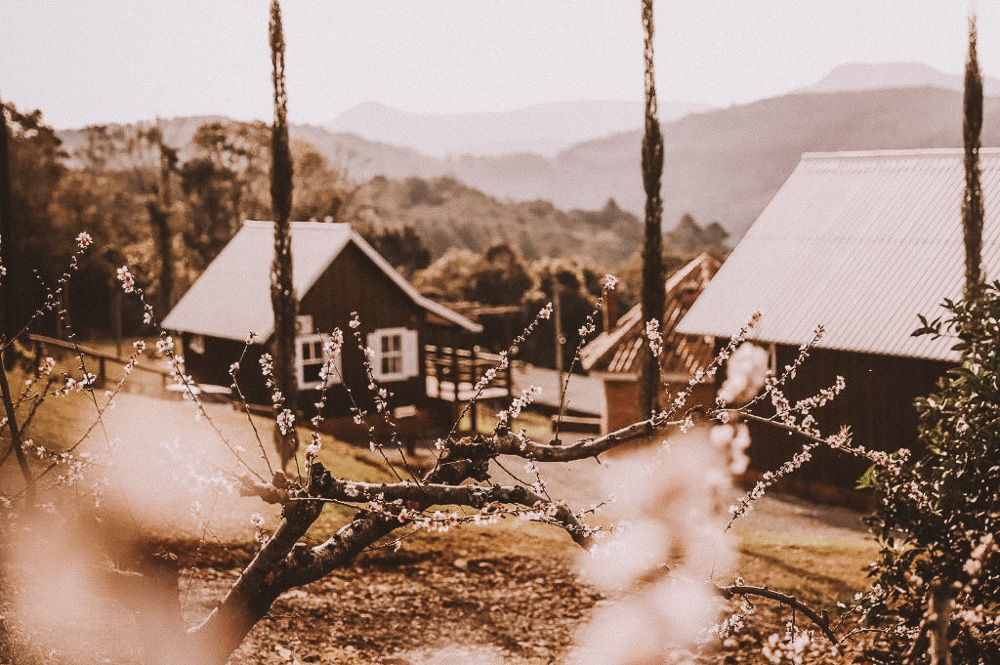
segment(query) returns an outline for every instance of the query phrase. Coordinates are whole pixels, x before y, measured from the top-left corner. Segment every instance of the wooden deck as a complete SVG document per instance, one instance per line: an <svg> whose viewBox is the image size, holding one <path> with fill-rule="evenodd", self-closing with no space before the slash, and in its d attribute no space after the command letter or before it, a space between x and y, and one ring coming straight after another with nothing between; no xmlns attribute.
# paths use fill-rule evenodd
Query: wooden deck
<svg viewBox="0 0 1000 665"><path fill-rule="evenodd" d="M505 363L500 355L482 351L477 348L472 350L426 345L424 350L426 393L429 398L452 402L466 402L472 399L493 399L510 397L512 393L512 378L509 366ZM491 370L494 374L494 378L477 389Z"/></svg>

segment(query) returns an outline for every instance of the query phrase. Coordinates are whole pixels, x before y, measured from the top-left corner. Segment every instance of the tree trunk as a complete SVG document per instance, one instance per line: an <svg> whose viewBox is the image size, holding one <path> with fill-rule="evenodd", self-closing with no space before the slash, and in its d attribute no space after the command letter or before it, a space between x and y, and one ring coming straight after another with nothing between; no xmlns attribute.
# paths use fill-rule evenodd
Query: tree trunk
<svg viewBox="0 0 1000 665"><path fill-rule="evenodd" d="M169 211L156 202L147 202L147 208L151 225L154 232L153 236L160 259L159 288L156 313L160 319L166 316L172 307L173 277L173 263L172 240L169 224Z"/></svg>
<svg viewBox="0 0 1000 665"><path fill-rule="evenodd" d="M11 180L10 145L11 139L2 100L0 100L0 274L0 333L0 342L4 343L12 338L26 321L22 321L23 311L23 291L19 288L22 275L18 237L13 216L13 196Z"/></svg>
<svg viewBox="0 0 1000 665"><path fill-rule="evenodd" d="M644 60L645 64L645 128L642 146L642 161L643 185L646 194L644 236L642 251L641 311L644 323L653 320L661 324L664 314L665 300L662 249L662 202L660 193L663 164L663 141L658 121L654 74L653 39L654 32L653 15L653 0L643 0L642 19L645 32ZM641 413L646 419L659 409L659 365L647 343L642 351L639 391L639 405Z"/></svg>
<svg viewBox="0 0 1000 665"><path fill-rule="evenodd" d="M276 599L285 591L313 582L350 563L367 548L403 525L399 520L363 510L327 541L312 547L299 542L320 515L324 502L299 499L284 504L281 522L271 538L267 540L226 596L201 625L188 634L183 648L199 657L192 661L205 665L223 665L253 627L265 616ZM471 459L450 449L442 456L440 464L423 476L423 483L444 483L459 486L468 478L481 479L485 477L488 461L484 459ZM330 474L319 463L311 467L306 490L330 479ZM420 500L410 507L419 511L426 510L434 501Z"/></svg>
<svg viewBox="0 0 1000 665"><path fill-rule="evenodd" d="M159 177L156 201L147 205L154 234L154 238L161 261L159 276L159 285L158 314L161 319L166 316L173 307L174 275L174 264L172 235L169 224L170 211L172 207L172 199L170 189L170 175L177 161L176 151L164 145L159 120L157 120L156 144L159 160Z"/></svg>

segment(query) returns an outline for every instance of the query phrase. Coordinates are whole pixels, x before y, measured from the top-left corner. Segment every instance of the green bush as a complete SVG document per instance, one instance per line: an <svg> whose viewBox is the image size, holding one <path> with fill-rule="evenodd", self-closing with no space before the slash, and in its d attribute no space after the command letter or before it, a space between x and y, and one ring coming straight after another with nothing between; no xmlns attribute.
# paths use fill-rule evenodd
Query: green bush
<svg viewBox="0 0 1000 665"><path fill-rule="evenodd" d="M897 457L877 467L874 475L881 497L870 523L882 547L877 562L872 566L873 590L865 602L871 620L892 620L899 636L913 638L920 628L932 583L942 584L954 598L955 608L949 630L954 663L1000 662L1000 559L993 541L1000 518L1000 359L997 352L1000 339L1000 282L984 287L976 298L954 302L945 300L946 317L929 322L921 316L923 327L913 334L956 335L962 362L940 379L937 392L917 401L921 450L911 461Z"/></svg>

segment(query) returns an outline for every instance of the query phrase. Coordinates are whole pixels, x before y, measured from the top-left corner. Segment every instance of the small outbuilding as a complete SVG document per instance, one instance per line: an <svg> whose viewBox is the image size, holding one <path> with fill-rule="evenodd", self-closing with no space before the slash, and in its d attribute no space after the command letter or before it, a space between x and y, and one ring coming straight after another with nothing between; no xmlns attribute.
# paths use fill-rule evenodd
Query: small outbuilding
<svg viewBox="0 0 1000 665"><path fill-rule="evenodd" d="M613 293L606 300L603 331L581 350L581 367L591 376L599 378L603 383L605 408L602 418L602 432L609 432L642 420L639 405L640 352L645 340L641 306L637 304L619 318L615 310ZM712 362L714 338L706 335L688 335L677 333L677 325L718 270L721 262L709 253L702 253L668 278L665 285L665 315L660 327L664 347L660 358L661 380L661 403L667 405L678 392L688 387L689 382L698 370L706 368ZM713 403L714 387L707 383L696 386L686 405Z"/></svg>
<svg viewBox="0 0 1000 665"><path fill-rule="evenodd" d="M825 432L834 433L842 424L850 427L856 444L886 452L918 446L914 398L932 393L940 376L958 360L953 339L911 335L920 325L918 314L932 319L944 313L939 304L962 296L964 265L961 210L964 188L963 152L959 150L910 150L806 154L677 328L681 333L714 336L717 348L742 327L755 311L763 315L753 340L770 351L772 365L779 370L792 362L820 324L826 333L798 373L788 392L793 402L834 384L839 375L847 382L842 395L814 414ZM982 149L980 156L986 212L983 255L985 273L990 280L1000 276L1000 149ZM821 448L798 477L839 486L853 486L868 464ZM752 427L751 464L759 470L775 469L798 450L803 441L771 427Z"/></svg>
<svg viewBox="0 0 1000 665"><path fill-rule="evenodd" d="M401 425L429 426L450 424L456 401L469 397L470 388L490 363L473 351L481 326L418 293L398 272L347 224L308 222L290 223L294 287L299 299L296 347L296 368L302 409L308 414L317 400L308 394L324 385L319 372L325 361L324 339L337 327L346 338L333 375L328 380L325 416L349 431L353 406L370 411L373 403L362 347L370 349L370 369L377 384L391 392L390 402ZM259 363L275 329L269 289L274 237L272 222L247 221L164 320L163 328L177 332L182 340L187 371L198 384L230 386L230 366L239 360L238 383L249 404L269 405L271 401ZM502 373L491 391L506 393L510 382ZM354 427L354 437L364 433Z"/></svg>

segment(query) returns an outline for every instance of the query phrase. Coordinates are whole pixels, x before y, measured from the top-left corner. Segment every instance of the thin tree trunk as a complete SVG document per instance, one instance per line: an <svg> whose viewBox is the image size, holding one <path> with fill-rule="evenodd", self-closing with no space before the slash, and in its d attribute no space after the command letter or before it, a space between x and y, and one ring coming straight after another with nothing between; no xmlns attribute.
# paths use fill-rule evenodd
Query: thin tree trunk
<svg viewBox="0 0 1000 665"><path fill-rule="evenodd" d="M162 319L169 312L172 305L171 294L173 290L172 252L171 237L169 226L169 212L156 201L151 201L146 204L151 225L154 231L153 236L161 262L159 273L159 289L156 314Z"/></svg>
<svg viewBox="0 0 1000 665"><path fill-rule="evenodd" d="M320 501L299 500L288 503L283 507L281 523L221 602L202 624L187 634L183 649L198 656L200 665L223 665L256 623L265 616L276 599L284 592L320 579L334 570L348 565L367 548L400 527L400 521L373 512L359 511L352 520L324 543L311 547L299 542L320 515L324 504ZM424 484L444 483L459 486L468 478L483 479L486 472L484 461L466 458L461 454L448 451L443 456L439 465L424 475ZM318 464L312 468L306 489L331 478L330 474ZM426 510L434 501L420 500L410 507L418 511Z"/></svg>
<svg viewBox="0 0 1000 665"><path fill-rule="evenodd" d="M0 100L0 274L0 332L0 342L5 343L17 334L20 325L24 323L20 319L23 313L22 301L23 297L19 284L22 274L18 249L19 244L13 216L13 197L11 179L10 146L10 136L2 100Z"/></svg>
<svg viewBox="0 0 1000 665"><path fill-rule="evenodd" d="M272 345L275 384L283 399L283 408L295 413L297 402L297 386L295 368L295 330L297 306L293 283L291 242L289 221L292 201L292 167L287 120L287 97L285 89L284 44L279 0L271 0L270 40L273 71L272 78L274 90L274 122L272 133L271 193L275 233L275 252L271 277L271 298L274 317L274 329ZM294 456L299 444L294 427L281 431L280 419L276 418L274 438L283 469Z"/></svg>
<svg viewBox="0 0 1000 665"><path fill-rule="evenodd" d="M653 320L659 323L663 321L665 301L662 249L662 202L660 193L663 164L663 141L657 117L657 103L655 90L653 40L654 33L653 12L653 0L642 0L642 19L645 32L644 56L645 68L645 129L642 146L642 161L643 185L646 193L644 235L642 259L641 311L644 323ZM643 346L639 388L639 406L642 417L649 417L659 409L659 366L647 343Z"/></svg>
<svg viewBox="0 0 1000 665"><path fill-rule="evenodd" d="M26 486L26 500L28 505L33 507L35 503L35 481L27 461L27 457L23 447L23 443L8 381L3 359L6 353L0 349L0 395L7 420L6 426L10 434L12 447Z"/></svg>
<svg viewBox="0 0 1000 665"><path fill-rule="evenodd" d="M980 139L983 117L983 86L978 64L976 44L977 40L976 17L971 15L969 30L969 48L965 74L963 134L964 145L965 189L962 207L962 221L965 252L965 295L967 299L974 298L979 292L983 281L981 261L984 208L981 185L981 173L979 163Z"/></svg>
<svg viewBox="0 0 1000 665"><path fill-rule="evenodd" d="M156 147L159 159L159 177L156 200L147 205L158 253L160 257L158 315L162 320L173 306L174 274L174 265L172 238L169 221L172 204L170 188L170 173L176 160L176 152L163 144L162 129L158 118L155 135L156 139Z"/></svg>

